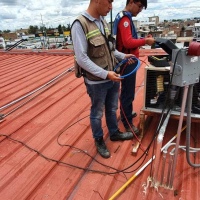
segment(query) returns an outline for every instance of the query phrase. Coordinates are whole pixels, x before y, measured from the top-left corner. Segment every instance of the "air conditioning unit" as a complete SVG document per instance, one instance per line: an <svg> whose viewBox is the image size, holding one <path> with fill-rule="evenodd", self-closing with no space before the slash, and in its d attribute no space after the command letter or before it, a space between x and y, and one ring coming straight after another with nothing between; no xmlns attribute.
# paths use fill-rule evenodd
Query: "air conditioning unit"
<svg viewBox="0 0 200 200"><path fill-rule="evenodd" d="M150 115L154 113L161 113L164 107L168 103L166 99L167 99L168 92L170 80L170 67L156 67L152 65L147 66L149 67L145 67L145 71L144 90L144 96L142 112L148 115L149 114ZM194 85L193 90L192 109L191 113L191 117L198 118L200 118L200 84L199 82L195 84ZM180 87L177 94L172 110L172 115L180 115L181 108L182 102L183 97L184 87Z"/></svg>

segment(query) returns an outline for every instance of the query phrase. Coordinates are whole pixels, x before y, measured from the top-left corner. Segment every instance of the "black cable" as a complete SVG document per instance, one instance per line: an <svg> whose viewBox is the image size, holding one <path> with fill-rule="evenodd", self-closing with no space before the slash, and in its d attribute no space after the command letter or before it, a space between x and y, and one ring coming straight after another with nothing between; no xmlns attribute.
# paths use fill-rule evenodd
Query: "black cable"
<svg viewBox="0 0 200 200"><path fill-rule="evenodd" d="M170 89L172 85L172 81L174 74L176 64L178 56L179 52L180 54L181 49L179 49L176 55L174 63L172 72L170 78L170 80L167 93L167 98L165 100L164 105L162 110L160 120L158 121L160 121L156 131L155 132L153 137L152 140L154 140L154 143L152 153L152 159L150 172L150 176L152 176L153 170L153 158L155 150L155 144L155 140L159 132L161 127L162 127L164 120L165 122L166 117L169 112L173 107L174 105L175 99L171 100L171 103L165 115L165 112L165 111L167 107L167 101L169 100L170 90ZM165 119L164 117L165 116Z"/></svg>
<svg viewBox="0 0 200 200"><path fill-rule="evenodd" d="M83 118L74 123L68 127L60 133L57 139L58 144L61 146L70 146L68 147L76 149L82 152L90 157L98 163L104 166L104 167L108 167L116 171L117 171L118 174L120 171L114 168L109 166L102 163L101 163L89 154L83 150L78 148L71 145L64 145L60 143L59 142L58 140L61 134L66 130L78 122L87 117L89 116L87 116ZM4 118L8 116L10 114L14 112L29 102L40 94L42 93L54 85L59 81L61 80L56 80L56 82L55 82L42 91L31 98L22 104L18 106L14 109L8 113L6 114L5 114L0 115ZM45 156L38 151L30 147L23 142L19 141L21 140L16 140L14 139L10 136L4 134L0 134L2 136L4 136L11 139L12 140L18 142L22 144L29 149L34 151L38 153L41 156L48 160L50 160L60 163L60 162L49 158ZM70 165L69 163L69 166L77 167L76 166ZM82 168L76 167L80 169L84 169L86 168ZM70 71L71 73L71 70Z"/></svg>
<svg viewBox="0 0 200 200"><path fill-rule="evenodd" d="M94 170L87 168L85 168L77 166L64 162L50 158L41 153L40 151L36 150L29 146L25 143L21 141L17 140L13 138L9 135L4 134L0 134L0 136L5 136L5 137L10 139L11 140L19 143L23 145L30 150L31 150L35 152L40 156L50 161L56 162L56 163L60 164L64 164L64 165L76 168L83 170L91 171L92 172L108 174L108 175L115 174L124 173L122 174L130 173L136 170L140 167L146 158L147 157L146 150L139 159L137 159L134 163L127 167L121 170L114 168L110 166L104 164L95 159L95 158L83 150L78 148L71 145L64 145L59 142L59 138L62 134L63 132L77 123L82 120L89 116L90 115L88 115L84 117L75 122L68 127L63 129L59 134L57 138L57 141L59 145L64 146L69 146L70 148L74 148L82 152L93 159L95 161L101 165L102 165L105 167L111 168L112 169L116 171L114 172L107 172L98 170ZM146 155L144 159L140 165L140 166L135 169L135 170L129 171L127 173L126 169L127 170L134 166L144 155ZM151 145L149 145L147 149L148 152L148 150Z"/></svg>
<svg viewBox="0 0 200 200"><path fill-rule="evenodd" d="M101 173L110 175L113 174L119 173L121 171L117 172L119 171L113 172L107 172L99 170L94 170L87 168L85 168L74 165L58 160L50 158L46 156L39 151L35 149L34 149L26 144L26 143L23 142L15 139L8 135L4 134L0 134L0 136L3 136L15 142L17 142L21 144L30 150L35 152L40 156L46 159L47 160L55 162L59 164L63 164L67 166L77 168L83 170L85 170L93 172Z"/></svg>
<svg viewBox="0 0 200 200"><path fill-rule="evenodd" d="M147 156L146 152L145 150L143 155L142 153L142 156L132 164L129 166L121 170L114 168L110 166L104 164L100 162L92 156L83 150L73 146L72 145L62 144L59 142L59 138L62 134L65 131L76 124L77 123L82 120L89 116L90 115L88 115L84 117L75 122L66 128L63 129L59 134L57 138L57 143L62 146L67 146L71 148L74 148L82 152L93 159L95 161L101 165L105 167L106 167L116 170L119 174L120 172L123 173L130 173L138 169L142 164L146 158ZM143 161L135 170L127 172L126 170L130 169L132 167L137 163L138 163L140 159L143 159L141 158L145 155L146 155ZM149 146L148 148L150 148Z"/></svg>
<svg viewBox="0 0 200 200"><path fill-rule="evenodd" d="M110 166L104 164L100 162L95 158L85 151L72 145L65 144L61 144L59 141L59 137L63 134L63 132L67 130L71 127L73 126L80 121L81 121L86 118L90 116L91 115L88 115L84 117L75 122L69 126L65 128L61 131L60 132L57 138L57 143L61 146L67 146L71 148L73 148L85 154L101 165L105 167L111 168L112 169L118 171L117 169Z"/></svg>

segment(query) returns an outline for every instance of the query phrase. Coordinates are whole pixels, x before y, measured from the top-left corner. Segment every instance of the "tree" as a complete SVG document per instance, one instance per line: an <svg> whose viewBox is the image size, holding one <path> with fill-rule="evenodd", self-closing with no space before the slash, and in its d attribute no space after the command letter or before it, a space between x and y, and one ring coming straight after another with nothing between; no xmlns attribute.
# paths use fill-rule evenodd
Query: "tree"
<svg viewBox="0 0 200 200"><path fill-rule="evenodd" d="M30 25L28 31L29 34L36 34L38 30L38 26L34 26Z"/></svg>
<svg viewBox="0 0 200 200"><path fill-rule="evenodd" d="M67 24L67 29L65 30L70 31L71 29L71 24Z"/></svg>
<svg viewBox="0 0 200 200"><path fill-rule="evenodd" d="M58 29L59 34L63 34L63 30L61 24L60 26L59 24Z"/></svg>
<svg viewBox="0 0 200 200"><path fill-rule="evenodd" d="M66 29L67 28L63 25L60 27L62 28L62 32L64 32Z"/></svg>
<svg viewBox="0 0 200 200"><path fill-rule="evenodd" d="M8 30L4 30L3 33L10 33L12 31Z"/></svg>

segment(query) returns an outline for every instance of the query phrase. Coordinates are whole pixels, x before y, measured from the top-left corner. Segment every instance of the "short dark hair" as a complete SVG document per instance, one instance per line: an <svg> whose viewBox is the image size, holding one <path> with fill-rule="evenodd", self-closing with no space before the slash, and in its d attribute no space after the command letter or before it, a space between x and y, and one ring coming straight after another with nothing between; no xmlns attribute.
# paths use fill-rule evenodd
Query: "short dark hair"
<svg viewBox="0 0 200 200"><path fill-rule="evenodd" d="M145 8L146 10L147 6L147 0L133 0L134 3L140 2ZM127 6L131 0L127 0L126 5Z"/></svg>

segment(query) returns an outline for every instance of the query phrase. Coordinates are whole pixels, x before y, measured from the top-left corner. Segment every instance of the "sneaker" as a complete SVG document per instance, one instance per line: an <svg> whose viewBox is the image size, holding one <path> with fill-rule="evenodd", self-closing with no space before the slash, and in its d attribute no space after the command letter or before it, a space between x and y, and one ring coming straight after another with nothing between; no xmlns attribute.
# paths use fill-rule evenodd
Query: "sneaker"
<svg viewBox="0 0 200 200"><path fill-rule="evenodd" d="M110 140L113 141L118 141L131 140L133 137L133 133L131 132L126 132L122 133L122 132L118 130L116 133L110 136Z"/></svg>
<svg viewBox="0 0 200 200"><path fill-rule="evenodd" d="M110 157L110 153L107 148L103 139L104 138L97 138L99 139L95 139L95 146L96 144L97 152L104 158L109 158Z"/></svg>
<svg viewBox="0 0 200 200"><path fill-rule="evenodd" d="M130 129L130 127L125 127L126 131L129 132L134 132L136 136L139 136L140 135L139 130L138 128L133 125L132 124Z"/></svg>
<svg viewBox="0 0 200 200"><path fill-rule="evenodd" d="M138 115L137 114L134 110L132 113L132 118L134 118Z"/></svg>

